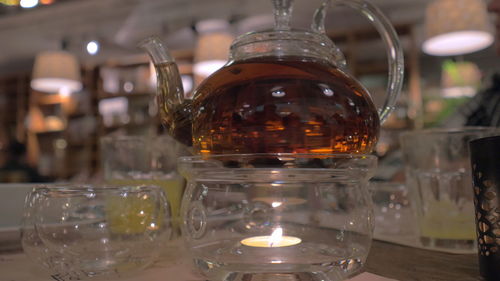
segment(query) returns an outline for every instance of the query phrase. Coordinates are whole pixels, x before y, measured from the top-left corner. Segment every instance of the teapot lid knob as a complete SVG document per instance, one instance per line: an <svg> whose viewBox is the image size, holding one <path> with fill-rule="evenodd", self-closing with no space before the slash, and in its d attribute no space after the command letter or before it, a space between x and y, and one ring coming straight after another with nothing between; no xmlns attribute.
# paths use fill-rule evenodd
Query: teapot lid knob
<svg viewBox="0 0 500 281"><path fill-rule="evenodd" d="M272 0L274 8L275 24L275 30L282 30L287 31L291 29L290 23L291 21L291 17L293 9L293 0Z"/></svg>

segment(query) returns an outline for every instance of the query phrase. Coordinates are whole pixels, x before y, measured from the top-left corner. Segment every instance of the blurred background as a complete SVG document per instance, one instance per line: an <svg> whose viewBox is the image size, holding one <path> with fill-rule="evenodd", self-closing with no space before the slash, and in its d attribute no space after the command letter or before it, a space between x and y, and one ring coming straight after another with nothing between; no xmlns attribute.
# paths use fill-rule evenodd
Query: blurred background
<svg viewBox="0 0 500 281"><path fill-rule="evenodd" d="M138 42L154 34L165 41L178 62L187 96L205 78L226 61L230 42L237 36L247 32L269 29L273 27L272 6L268 0L0 0L0 154L0 182L32 182L66 180L89 180L100 174L100 159L99 138L110 135L153 135L165 133L159 121L155 98L155 74L145 54L137 48ZM385 124L375 153L390 166L392 152L397 151L399 133L410 129L463 125L457 110L489 84L491 74L500 71L500 65L493 46L492 22L482 0L451 0L437 0L371 0L390 18L400 37L405 51L406 69L405 85L396 110ZM338 8L330 11L327 21L327 33L345 54L350 72L370 91L376 103L383 101L387 82L387 59L383 43L369 22L353 11ZM296 0L293 21L294 28L309 28L314 10L323 2L318 0ZM477 32L475 37L457 39L458 44L444 45L430 41L433 37L451 32L469 31L472 26ZM389 169L380 173L379 178L393 178L395 173Z"/></svg>

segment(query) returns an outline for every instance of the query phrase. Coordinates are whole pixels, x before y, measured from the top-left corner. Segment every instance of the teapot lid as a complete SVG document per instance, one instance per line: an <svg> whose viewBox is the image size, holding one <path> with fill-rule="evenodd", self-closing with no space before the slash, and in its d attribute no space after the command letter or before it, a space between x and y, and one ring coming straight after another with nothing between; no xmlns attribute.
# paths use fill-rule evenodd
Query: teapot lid
<svg viewBox="0 0 500 281"><path fill-rule="evenodd" d="M334 65L339 68L344 69L346 65L345 58L339 48L325 35L324 22L327 4L325 2L316 12L313 19L312 30L310 31L292 29L290 24L293 7L293 0L272 0L274 8L274 14L275 20L274 29L266 31L248 33L238 37L231 46L230 61L249 59L257 57L266 57L270 56L280 58L292 56L307 58L313 58L326 61Z"/></svg>

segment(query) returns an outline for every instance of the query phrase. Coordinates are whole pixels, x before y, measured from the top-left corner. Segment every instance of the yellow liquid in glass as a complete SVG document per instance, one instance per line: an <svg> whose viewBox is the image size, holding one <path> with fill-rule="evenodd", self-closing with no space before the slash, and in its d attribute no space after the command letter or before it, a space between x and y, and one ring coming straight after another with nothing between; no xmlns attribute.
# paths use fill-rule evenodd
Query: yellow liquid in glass
<svg viewBox="0 0 500 281"><path fill-rule="evenodd" d="M146 196L141 197L118 197L110 198L106 203L106 212L111 232L117 234L138 234L143 233L149 230L155 230L163 226L164 215L163 210L155 210L156 206L153 198L149 198Z"/></svg>
<svg viewBox="0 0 500 281"><path fill-rule="evenodd" d="M124 202L109 202L108 208L113 209L109 211L111 225L116 227L111 229L116 233L139 233L145 230L146 227L151 227L151 222L144 218L153 212L152 203L145 200L138 200L138 198L121 198L121 200L129 200ZM115 185L152 185L161 187L166 194L167 200L170 207L170 212L172 220L172 224L174 231L178 231L180 227L180 207L185 184L184 178L177 176L169 179L116 179L108 180L109 183ZM141 215L141 210L145 213ZM126 208L123 206L129 206ZM162 217L159 221L163 219Z"/></svg>
<svg viewBox="0 0 500 281"><path fill-rule="evenodd" d="M472 202L462 210L458 210L458 207L453 202L447 201L438 201L429 204L428 211L424 216L420 218L420 222L421 236L430 238L443 239L466 240L474 240L476 237L474 222L474 210Z"/></svg>

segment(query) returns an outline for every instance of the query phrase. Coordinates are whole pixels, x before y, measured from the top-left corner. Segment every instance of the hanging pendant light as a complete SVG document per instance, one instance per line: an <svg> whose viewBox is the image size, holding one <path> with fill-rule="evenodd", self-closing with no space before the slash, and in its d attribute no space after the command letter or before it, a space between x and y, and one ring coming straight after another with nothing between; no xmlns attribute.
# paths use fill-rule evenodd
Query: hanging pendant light
<svg viewBox="0 0 500 281"><path fill-rule="evenodd" d="M461 55L478 51L488 47L493 43L494 39L485 3L481 0L436 0L427 6L426 21L426 40L423 45L423 51L428 54L438 56L448 56Z"/></svg>
<svg viewBox="0 0 500 281"><path fill-rule="evenodd" d="M35 60L32 76L31 87L35 90L42 92L53 93L57 93L61 91L77 92L81 90L82 86L80 68L77 58L71 53L64 51L49 51L38 54Z"/></svg>
<svg viewBox="0 0 500 281"><path fill-rule="evenodd" d="M193 70L194 74L203 78L207 77L222 67L228 61L229 48L234 39L234 38L229 31L229 24L226 20L216 19L206 20L200 22L196 25L196 29L199 34L197 45L195 50L194 59L195 62Z"/></svg>

